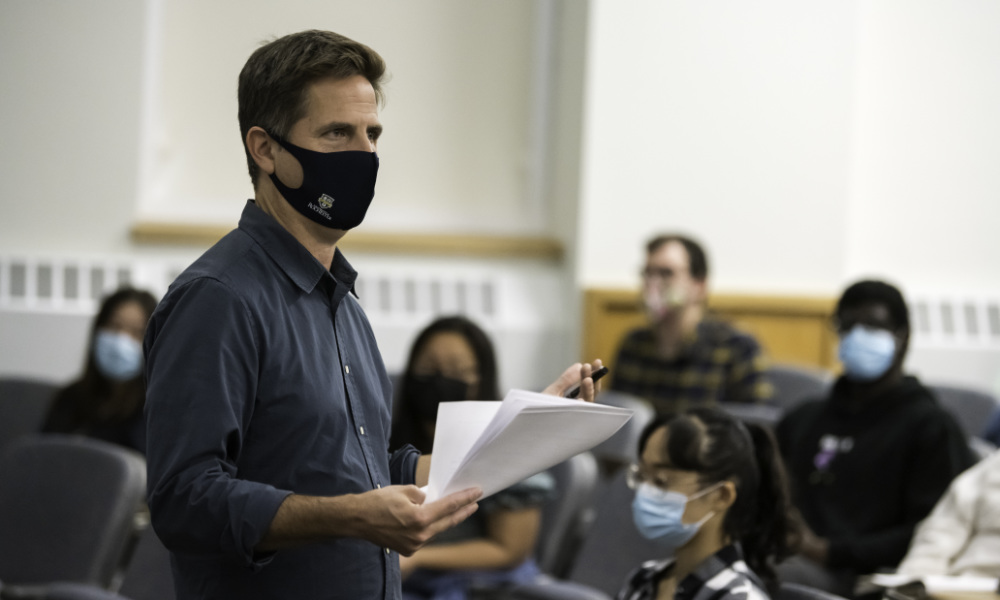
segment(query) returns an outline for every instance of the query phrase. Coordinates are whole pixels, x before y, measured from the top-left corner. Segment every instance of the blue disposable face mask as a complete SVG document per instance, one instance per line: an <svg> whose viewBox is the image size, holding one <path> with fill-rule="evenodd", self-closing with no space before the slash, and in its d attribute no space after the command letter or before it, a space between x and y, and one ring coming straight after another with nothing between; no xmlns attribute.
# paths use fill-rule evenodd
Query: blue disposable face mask
<svg viewBox="0 0 1000 600"><path fill-rule="evenodd" d="M845 375L852 380L865 382L877 380L885 374L892 365L896 354L896 341L892 333L886 330L866 327L862 325L855 325L851 330L841 336L838 352L839 358L844 365Z"/></svg>
<svg viewBox="0 0 1000 600"><path fill-rule="evenodd" d="M318 152L296 146L276 136L270 136L297 159L303 170L303 180L301 186L293 189L282 183L275 173L270 173L270 179L281 194L297 212L317 223L334 229L347 230L360 225L374 196L379 160L376 153L360 151Z"/></svg>
<svg viewBox="0 0 1000 600"><path fill-rule="evenodd" d="M116 381L128 381L140 375L143 364L142 344L127 334L106 330L97 330L94 341L94 357L97 369L107 378Z"/></svg>
<svg viewBox="0 0 1000 600"><path fill-rule="evenodd" d="M716 489L721 483L701 491L690 497L674 492L661 489L645 481L639 485L632 506L634 523L642 536L657 543L671 553L686 544L715 513L711 512L697 522L688 524L683 523L682 519L688 501L696 499Z"/></svg>

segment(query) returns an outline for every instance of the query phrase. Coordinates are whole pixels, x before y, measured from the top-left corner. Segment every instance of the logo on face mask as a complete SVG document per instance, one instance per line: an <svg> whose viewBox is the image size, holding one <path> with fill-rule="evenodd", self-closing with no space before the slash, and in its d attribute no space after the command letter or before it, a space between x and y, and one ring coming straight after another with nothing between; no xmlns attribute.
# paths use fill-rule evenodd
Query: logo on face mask
<svg viewBox="0 0 1000 600"><path fill-rule="evenodd" d="M273 139L300 162L303 174L302 184L297 188L290 188L281 181L275 172L268 175L279 192L295 210L312 221L334 229L348 230L358 226L363 220L373 198L379 163L377 153L360 151L318 152L296 146L272 134ZM337 210L332 210L336 198Z"/></svg>

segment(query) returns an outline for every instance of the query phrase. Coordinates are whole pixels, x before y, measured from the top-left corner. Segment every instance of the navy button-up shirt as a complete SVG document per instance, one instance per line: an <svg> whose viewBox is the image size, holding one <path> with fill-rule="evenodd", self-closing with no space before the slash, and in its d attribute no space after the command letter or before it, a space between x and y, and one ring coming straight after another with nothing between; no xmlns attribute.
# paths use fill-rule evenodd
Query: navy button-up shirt
<svg viewBox="0 0 1000 600"><path fill-rule="evenodd" d="M389 455L391 387L369 323L351 291L357 274L338 251L328 271L296 239L252 202L247 203L238 227L185 270L171 286L150 320L145 342L148 385L146 405L149 502L154 529L171 551L178 598L192 598L399 599L400 581L397 555L364 540L344 538L302 546L263 556L253 553L283 500L291 493L321 496L361 493L386 485L413 483L418 454L411 446Z"/></svg>

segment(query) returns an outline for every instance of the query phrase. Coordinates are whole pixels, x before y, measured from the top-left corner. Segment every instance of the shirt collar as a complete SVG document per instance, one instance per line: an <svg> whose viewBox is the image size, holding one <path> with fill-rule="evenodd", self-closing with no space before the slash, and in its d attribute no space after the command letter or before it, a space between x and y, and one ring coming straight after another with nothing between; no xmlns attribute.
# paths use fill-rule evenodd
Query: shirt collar
<svg viewBox="0 0 1000 600"><path fill-rule="evenodd" d="M355 294L354 287L357 277L357 273L337 248L329 270L323 265L290 233L275 220L267 214L251 199L247 202L240 219L238 227L256 241L261 247L298 288L307 293L312 292L324 277L331 277L348 291Z"/></svg>

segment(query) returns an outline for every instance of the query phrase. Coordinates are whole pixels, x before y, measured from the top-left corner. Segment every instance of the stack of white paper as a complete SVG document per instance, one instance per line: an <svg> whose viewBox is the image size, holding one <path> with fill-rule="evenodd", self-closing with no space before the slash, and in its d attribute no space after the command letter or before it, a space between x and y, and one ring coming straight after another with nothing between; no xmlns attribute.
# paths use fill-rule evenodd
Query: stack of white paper
<svg viewBox="0 0 1000 600"><path fill-rule="evenodd" d="M573 400L521 390L511 390L502 402L490 401L447 402L439 404L426 502L471 487L480 487L486 497L597 445L611 436L633 416L631 410Z"/></svg>

